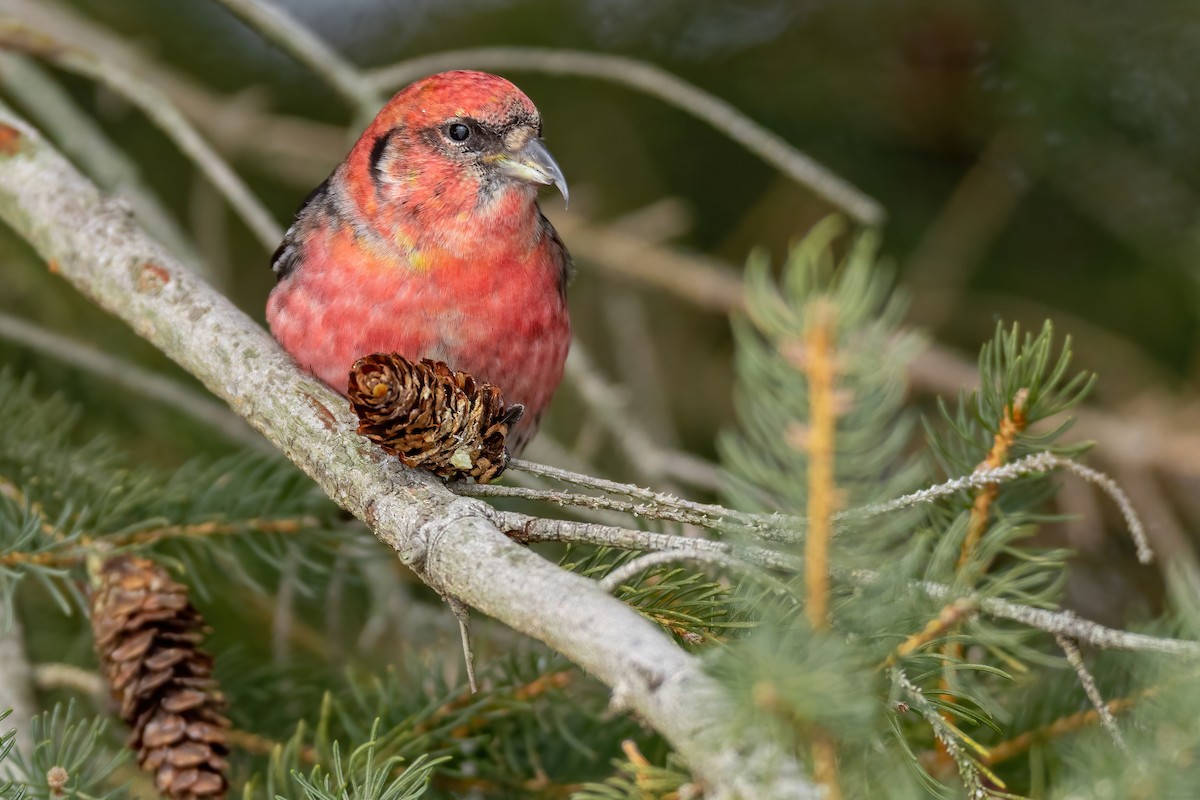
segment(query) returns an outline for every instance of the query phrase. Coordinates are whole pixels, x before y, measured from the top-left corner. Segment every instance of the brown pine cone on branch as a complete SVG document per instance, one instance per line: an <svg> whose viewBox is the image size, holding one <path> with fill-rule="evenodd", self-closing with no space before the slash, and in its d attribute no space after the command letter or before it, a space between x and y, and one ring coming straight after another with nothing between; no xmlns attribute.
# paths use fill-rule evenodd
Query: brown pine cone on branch
<svg viewBox="0 0 1200 800"><path fill-rule="evenodd" d="M100 569L100 584L93 593L91 617L96 649L122 717L132 730L127 744L136 752L139 766L155 775L155 788L170 800L221 800L227 791L228 720L221 712L225 704L212 673L213 658L199 648L207 629L202 618L189 602L186 586L172 580L166 570L148 559L121 554L107 560Z"/></svg>
<svg viewBox="0 0 1200 800"><path fill-rule="evenodd" d="M505 406L499 389L491 384L477 383L469 374L452 370L444 363L426 359L414 364L398 354L377 353L357 360L350 374L348 396L360 422L358 432L380 445L384 450L399 457L408 466L425 469L448 480L471 478L486 484L500 475L508 464L508 455L505 445L510 426L522 417L522 405Z"/></svg>

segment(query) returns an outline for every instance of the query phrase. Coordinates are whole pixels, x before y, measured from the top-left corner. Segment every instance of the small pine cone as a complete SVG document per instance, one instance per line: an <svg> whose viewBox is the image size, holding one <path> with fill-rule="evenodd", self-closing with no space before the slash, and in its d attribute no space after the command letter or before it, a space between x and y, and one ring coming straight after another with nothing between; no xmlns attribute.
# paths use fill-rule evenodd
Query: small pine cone
<svg viewBox="0 0 1200 800"><path fill-rule="evenodd" d="M164 568L145 558L120 554L107 560L100 569L101 584L93 594L91 618L96 648L122 717L132 730L127 745L136 752L139 766L154 774L157 791L171 800L222 800L227 790L228 720L221 712L226 704L212 675L213 658L199 648L207 629L202 618L188 600L187 587L172 580Z"/></svg>
<svg viewBox="0 0 1200 800"><path fill-rule="evenodd" d="M522 405L505 406L499 389L491 384L479 384L468 374L451 370L445 363L426 359L414 364L398 354L377 353L360 359L351 369L348 396L360 422L358 431L409 466L425 469L449 481L470 477L483 484L498 478L508 464L508 456L505 445L510 426L522 417Z"/></svg>

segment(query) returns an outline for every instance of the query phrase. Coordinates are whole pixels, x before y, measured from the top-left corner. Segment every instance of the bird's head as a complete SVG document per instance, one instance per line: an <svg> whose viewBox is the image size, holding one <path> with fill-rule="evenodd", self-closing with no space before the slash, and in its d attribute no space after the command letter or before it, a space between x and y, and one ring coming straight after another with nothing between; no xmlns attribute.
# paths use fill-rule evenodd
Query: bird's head
<svg viewBox="0 0 1200 800"><path fill-rule="evenodd" d="M344 176L351 198L365 214L422 218L428 222L445 222L465 214L512 213L522 204L533 205L538 185L555 185L567 200L568 188L562 172L541 139L541 117L531 100L512 83L495 75L472 71L454 71L428 76L400 91L384 106L348 156Z"/></svg>

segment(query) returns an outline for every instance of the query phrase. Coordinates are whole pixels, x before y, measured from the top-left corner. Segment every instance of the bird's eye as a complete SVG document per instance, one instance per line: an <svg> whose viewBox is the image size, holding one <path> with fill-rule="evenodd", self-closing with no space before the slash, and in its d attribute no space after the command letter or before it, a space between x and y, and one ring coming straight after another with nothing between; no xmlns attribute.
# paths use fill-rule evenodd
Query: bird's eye
<svg viewBox="0 0 1200 800"><path fill-rule="evenodd" d="M471 133L470 129L466 124L460 123L452 123L447 130L447 135L453 140L457 142L464 142L470 137Z"/></svg>

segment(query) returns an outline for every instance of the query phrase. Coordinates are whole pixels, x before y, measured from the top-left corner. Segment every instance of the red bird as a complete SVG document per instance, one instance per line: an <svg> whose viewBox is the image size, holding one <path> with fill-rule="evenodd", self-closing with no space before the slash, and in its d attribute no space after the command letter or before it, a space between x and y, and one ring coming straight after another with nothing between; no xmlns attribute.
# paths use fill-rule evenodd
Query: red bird
<svg viewBox="0 0 1200 800"><path fill-rule="evenodd" d="M530 99L509 81L483 72L452 71L427 77L398 92L382 109L341 164L305 201L274 257L272 267L279 279L267 302L267 319L274 336L302 367L338 391L346 393L350 368L358 358L376 352L397 352L411 360L430 357L499 387L508 403L524 404L525 414L512 433L510 449L519 450L532 435L561 378L571 338L565 291L572 264L562 241L536 204L537 186L555 184L567 200L568 190L563 174L542 141L541 117Z"/></svg>

